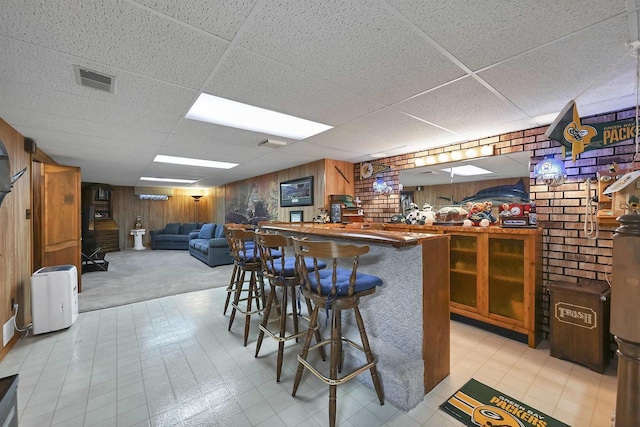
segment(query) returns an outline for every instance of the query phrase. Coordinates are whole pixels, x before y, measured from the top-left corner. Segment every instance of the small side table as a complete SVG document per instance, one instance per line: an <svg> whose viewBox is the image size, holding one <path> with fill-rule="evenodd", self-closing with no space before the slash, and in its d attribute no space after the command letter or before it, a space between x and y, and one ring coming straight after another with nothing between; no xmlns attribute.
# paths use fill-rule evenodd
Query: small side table
<svg viewBox="0 0 640 427"><path fill-rule="evenodd" d="M134 229L130 230L130 235L134 236L134 245L133 249L136 250L145 250L145 248L142 243L142 236L145 235L146 231L145 229Z"/></svg>

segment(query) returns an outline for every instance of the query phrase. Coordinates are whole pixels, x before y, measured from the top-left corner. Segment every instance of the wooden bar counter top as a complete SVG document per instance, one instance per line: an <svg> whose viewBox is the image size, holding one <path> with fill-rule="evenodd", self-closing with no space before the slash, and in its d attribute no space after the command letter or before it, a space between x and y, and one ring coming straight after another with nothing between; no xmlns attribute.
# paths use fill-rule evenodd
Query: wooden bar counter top
<svg viewBox="0 0 640 427"><path fill-rule="evenodd" d="M407 412L423 400L423 396L450 374L449 249L450 236L443 234L432 234L407 231L382 231L382 224L327 224L264 222L259 225L262 230L278 232L288 236L307 237L311 240L333 240L339 243L367 244L371 251L361 257L358 271L380 277L384 281L374 294L363 299L360 306L372 349L378 360L378 370L386 400ZM343 335L359 341L355 320L345 312L343 316ZM362 366L364 359L359 361L357 352L345 358L345 366ZM370 375L365 373L356 378L372 388ZM325 325L324 310L320 310L324 317L318 321L322 329Z"/></svg>

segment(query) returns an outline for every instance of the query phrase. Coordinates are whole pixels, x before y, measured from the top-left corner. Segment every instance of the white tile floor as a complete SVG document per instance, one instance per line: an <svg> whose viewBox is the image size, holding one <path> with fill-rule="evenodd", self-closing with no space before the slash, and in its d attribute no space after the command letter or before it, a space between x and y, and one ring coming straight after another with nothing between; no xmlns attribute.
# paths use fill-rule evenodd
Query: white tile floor
<svg viewBox="0 0 640 427"><path fill-rule="evenodd" d="M19 373L18 399L20 427L69 426L323 426L328 425L328 388L306 372L296 398L291 396L297 349L293 342L287 344L281 384L275 382L276 343L266 337L258 360L254 358L257 327L253 323L248 347L242 347L243 319L238 317L231 332L227 331L228 317L222 317L223 287L81 314L70 329L20 340L0 364L0 377ZM609 427L611 413L615 406L616 366L612 364L603 376L578 365L550 357L546 341L536 349L463 324L451 322L451 375L424 398L423 402L409 412L398 410L388 403L380 407L374 392L355 380L338 388L338 426L460 426L458 422L438 409L439 405L472 377L573 426Z"/></svg>

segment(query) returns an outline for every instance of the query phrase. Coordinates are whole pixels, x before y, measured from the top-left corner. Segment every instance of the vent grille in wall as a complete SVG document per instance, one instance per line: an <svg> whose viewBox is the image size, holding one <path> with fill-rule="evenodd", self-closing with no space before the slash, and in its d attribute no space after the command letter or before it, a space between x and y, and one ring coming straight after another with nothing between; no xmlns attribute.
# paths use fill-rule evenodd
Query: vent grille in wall
<svg viewBox="0 0 640 427"><path fill-rule="evenodd" d="M74 65L75 74L76 78L76 82L80 85L112 93L114 93L115 81L115 77L104 74Z"/></svg>

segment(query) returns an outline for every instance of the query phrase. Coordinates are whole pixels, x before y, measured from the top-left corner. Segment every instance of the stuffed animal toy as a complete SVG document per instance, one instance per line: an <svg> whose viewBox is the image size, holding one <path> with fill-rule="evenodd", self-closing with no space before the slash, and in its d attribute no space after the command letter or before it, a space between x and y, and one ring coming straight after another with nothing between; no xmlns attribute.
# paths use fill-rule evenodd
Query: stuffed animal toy
<svg viewBox="0 0 640 427"><path fill-rule="evenodd" d="M488 201L484 202L484 212L487 216L487 218L491 224L494 224L498 222L498 220L493 214L493 205L491 201Z"/></svg>
<svg viewBox="0 0 640 427"><path fill-rule="evenodd" d="M432 211L432 207L429 203L425 203L421 211L419 211L419 216L418 220L420 224L427 225L432 225L436 220L436 213Z"/></svg>
<svg viewBox="0 0 640 427"><path fill-rule="evenodd" d="M412 202L409 208L409 212L406 216L406 223L409 224L417 224L418 220L419 209L417 204Z"/></svg>
<svg viewBox="0 0 640 427"><path fill-rule="evenodd" d="M471 224L466 226L474 225L477 226L479 225L484 227L488 226L491 222L489 215L485 211L485 203L468 203L468 209L467 220L469 220ZM469 223L465 221L464 225Z"/></svg>

